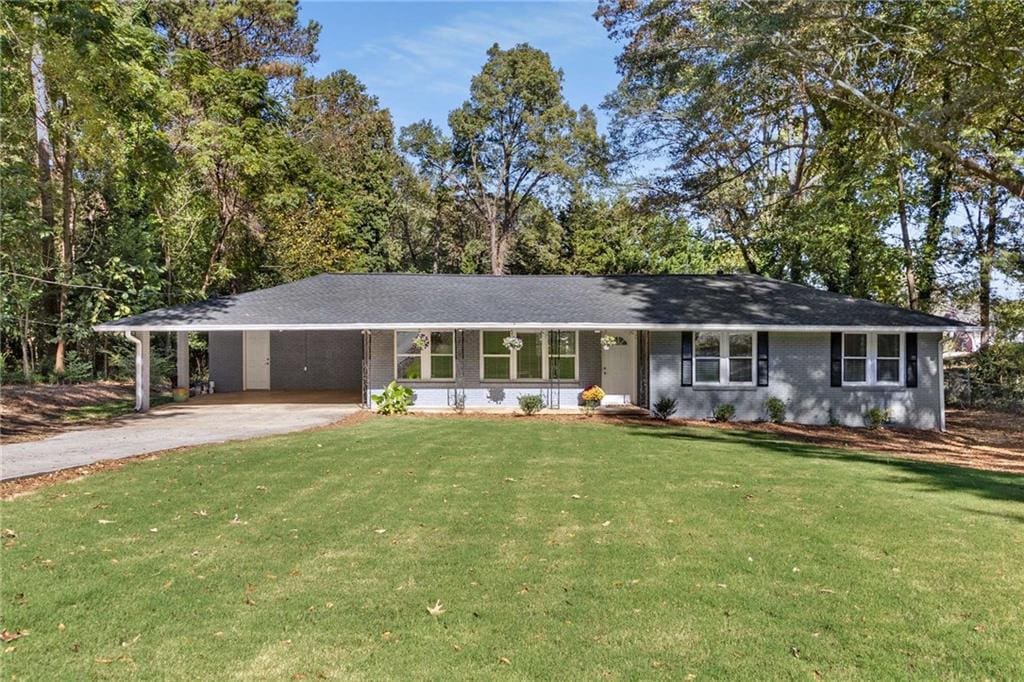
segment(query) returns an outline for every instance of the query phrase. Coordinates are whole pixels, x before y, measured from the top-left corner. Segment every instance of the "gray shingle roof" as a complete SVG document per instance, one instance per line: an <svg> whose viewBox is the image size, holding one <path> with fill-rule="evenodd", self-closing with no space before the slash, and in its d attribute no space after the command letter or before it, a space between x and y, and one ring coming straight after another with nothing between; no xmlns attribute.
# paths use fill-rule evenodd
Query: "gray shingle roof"
<svg viewBox="0 0 1024 682"><path fill-rule="evenodd" d="M99 331L266 328L388 328L393 327L535 325L589 328L614 327L741 327L774 328L809 327L824 329L851 327L951 330L965 325L958 321L749 274L637 276L497 276L406 274L324 274L271 288L143 313L97 326Z"/></svg>

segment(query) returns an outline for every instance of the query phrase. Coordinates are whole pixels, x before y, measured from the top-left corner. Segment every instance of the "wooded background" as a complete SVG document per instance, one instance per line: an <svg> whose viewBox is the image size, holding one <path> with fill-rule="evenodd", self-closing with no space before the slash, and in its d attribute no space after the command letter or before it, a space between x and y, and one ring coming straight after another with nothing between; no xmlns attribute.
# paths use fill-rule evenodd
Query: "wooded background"
<svg viewBox="0 0 1024 682"><path fill-rule="evenodd" d="M276 284L325 271L407 271L483 273L665 273L747 271L929 311L958 314L1010 338L1024 327L1022 302L999 298L1024 282L1024 53L1024 5L1020 2L736 2L602 1L594 14L620 46L620 86L598 105L613 115L609 135L600 135L592 108L572 109L562 94L562 74L545 53L527 45L493 46L461 105L443 122L422 121L396 132L389 113L351 72L312 77L319 26L300 22L297 4L287 1L193 2L95 2L18 2L2 4L0 103L2 187L0 258L4 380L72 380L116 372L129 359L122 341L91 332L92 324L152 308Z"/></svg>

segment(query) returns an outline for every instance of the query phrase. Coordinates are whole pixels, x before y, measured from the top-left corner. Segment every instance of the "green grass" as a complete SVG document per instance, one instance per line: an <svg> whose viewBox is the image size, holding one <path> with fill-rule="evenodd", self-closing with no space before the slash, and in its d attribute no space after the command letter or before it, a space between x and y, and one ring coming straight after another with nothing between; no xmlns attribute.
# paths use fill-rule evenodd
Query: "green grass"
<svg viewBox="0 0 1024 682"><path fill-rule="evenodd" d="M62 415L62 421L72 423L102 421L134 412L134 399L117 399L94 404L73 407L66 410ZM171 397L164 395L153 395L151 399L151 407L171 402Z"/></svg>
<svg viewBox="0 0 1024 682"><path fill-rule="evenodd" d="M177 453L49 488L2 504L3 526L18 534L3 548L2 627L30 631L2 654L4 676L22 679L151 678L600 678L868 678L1024 678L1024 478L842 453L740 432L532 420L409 417ZM426 611L438 599L446 612L436 617Z"/></svg>

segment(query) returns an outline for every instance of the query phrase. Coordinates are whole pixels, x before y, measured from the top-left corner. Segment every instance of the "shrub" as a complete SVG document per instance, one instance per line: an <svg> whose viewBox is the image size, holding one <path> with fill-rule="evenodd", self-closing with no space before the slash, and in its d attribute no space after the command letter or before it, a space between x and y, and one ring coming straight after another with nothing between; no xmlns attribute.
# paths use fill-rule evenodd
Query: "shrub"
<svg viewBox="0 0 1024 682"><path fill-rule="evenodd" d="M524 414L529 415L535 414L545 407L545 402L542 394L527 394L519 396L518 401L520 408Z"/></svg>
<svg viewBox="0 0 1024 682"><path fill-rule="evenodd" d="M93 376L93 366L91 361L85 358L81 357L77 351L72 350L67 352L65 356L64 371L59 373L55 371L53 377L55 383L70 384L75 384L84 382L90 380Z"/></svg>
<svg viewBox="0 0 1024 682"><path fill-rule="evenodd" d="M835 412L834 408L829 407L828 411L827 422L830 427L838 427L841 423Z"/></svg>
<svg viewBox="0 0 1024 682"><path fill-rule="evenodd" d="M784 401L777 397L769 397L764 402L764 407L769 419L776 424L781 424L785 421L786 415L786 405Z"/></svg>
<svg viewBox="0 0 1024 682"><path fill-rule="evenodd" d="M653 406L652 413L655 418L662 420L666 420L676 412L678 403L676 399L668 396L660 396Z"/></svg>
<svg viewBox="0 0 1024 682"><path fill-rule="evenodd" d="M720 404L715 407L713 413L715 421L722 422L729 422L735 415L735 407L731 404Z"/></svg>
<svg viewBox="0 0 1024 682"><path fill-rule="evenodd" d="M385 415L403 414L406 413L413 400L413 393L412 389L402 386L393 380L388 385L381 394L373 395L372 399L376 405L379 413Z"/></svg>
<svg viewBox="0 0 1024 682"><path fill-rule="evenodd" d="M877 407L874 407L867 410L865 414L865 422L870 429L878 429L890 421L891 417L889 410Z"/></svg>

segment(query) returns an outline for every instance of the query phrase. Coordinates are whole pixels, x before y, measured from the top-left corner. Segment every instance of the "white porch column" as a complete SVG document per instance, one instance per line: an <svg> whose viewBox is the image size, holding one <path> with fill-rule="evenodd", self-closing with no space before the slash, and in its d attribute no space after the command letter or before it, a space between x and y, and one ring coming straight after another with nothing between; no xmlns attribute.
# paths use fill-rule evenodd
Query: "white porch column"
<svg viewBox="0 0 1024 682"><path fill-rule="evenodd" d="M150 404L150 332L137 332L136 343L136 374L135 381L136 403L136 411L145 412L149 410Z"/></svg>
<svg viewBox="0 0 1024 682"><path fill-rule="evenodd" d="M188 333L180 330L176 335L176 346L177 376L176 387L188 389L190 384L188 342Z"/></svg>

